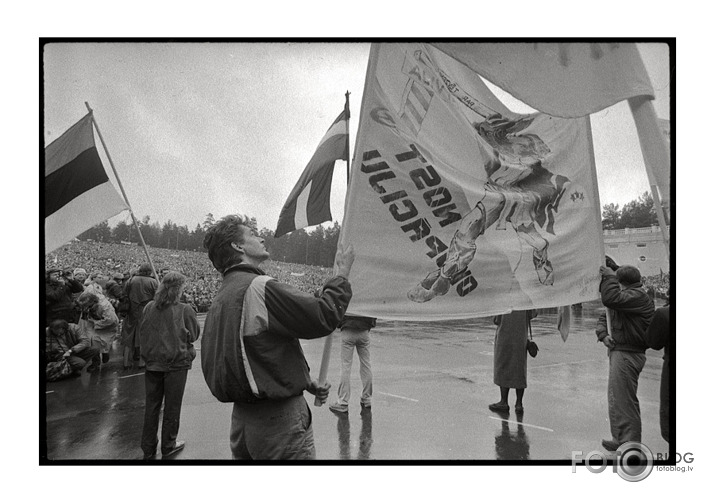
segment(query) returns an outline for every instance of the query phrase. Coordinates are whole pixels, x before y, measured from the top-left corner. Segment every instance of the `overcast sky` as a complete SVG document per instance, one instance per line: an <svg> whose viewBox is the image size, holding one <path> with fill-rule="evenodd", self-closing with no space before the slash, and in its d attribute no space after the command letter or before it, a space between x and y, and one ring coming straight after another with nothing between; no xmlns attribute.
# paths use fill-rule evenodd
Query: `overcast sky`
<svg viewBox="0 0 715 503"><path fill-rule="evenodd" d="M95 117L137 218L146 215L159 222L171 221L194 228L210 211L217 218L229 213L243 213L257 218L259 226L275 229L281 207L324 134L343 106L345 91L351 91L351 150L354 146L369 51L369 43L215 43L56 43L44 47L44 128L46 145L86 114L85 100L94 109ZM592 116L601 204L616 203L622 205L634 199L649 188L628 103L623 102ZM669 119L670 82L666 44L638 44L657 94L656 111L660 118ZM334 220L342 221L346 182L344 161L337 162L331 204ZM525 112L532 110L505 94L496 92L511 110Z"/></svg>

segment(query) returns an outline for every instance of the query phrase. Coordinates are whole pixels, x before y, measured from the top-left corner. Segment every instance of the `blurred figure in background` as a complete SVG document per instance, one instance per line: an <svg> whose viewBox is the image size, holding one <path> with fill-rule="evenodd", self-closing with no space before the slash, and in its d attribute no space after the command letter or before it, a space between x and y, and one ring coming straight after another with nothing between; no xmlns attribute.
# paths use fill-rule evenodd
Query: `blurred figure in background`
<svg viewBox="0 0 715 503"><path fill-rule="evenodd" d="M61 319L74 324L77 320L77 314L75 310L72 295L83 291L83 286L73 278L71 273L63 273L61 269L49 269L46 273L45 309L46 319L46 326L56 319Z"/></svg>
<svg viewBox="0 0 715 503"><path fill-rule="evenodd" d="M661 435L664 440L669 443L669 413L670 409L669 398L669 391L671 348L671 342L675 333L671 330L670 321L670 307L669 303L670 291L668 287L667 294L667 299L666 303L663 307L656 309L652 320L645 334L645 340L649 347L656 350L664 349L660 389L660 425Z"/></svg>
<svg viewBox="0 0 715 503"><path fill-rule="evenodd" d="M153 299L159 285L157 280L152 277L152 269L150 264L144 263L139 268L136 274L127 281L124 293L129 302L129 308L123 324L121 335L121 341L123 348L123 363L125 370L131 366L131 360L138 361L141 369L144 365L140 355L140 343L138 329L144 307Z"/></svg>

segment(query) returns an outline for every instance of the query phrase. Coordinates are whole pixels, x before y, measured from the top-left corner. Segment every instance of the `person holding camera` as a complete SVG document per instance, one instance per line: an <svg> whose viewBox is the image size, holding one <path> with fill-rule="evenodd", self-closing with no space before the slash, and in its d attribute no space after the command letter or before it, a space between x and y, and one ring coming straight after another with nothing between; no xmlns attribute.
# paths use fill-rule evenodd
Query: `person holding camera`
<svg viewBox="0 0 715 503"><path fill-rule="evenodd" d="M537 316L537 310L527 310L523 311L515 311L494 317L494 322L497 326L494 344L494 363L493 376L494 382L500 389L501 399L497 402L491 404L487 407L494 412L508 413L510 409L508 402L509 389L514 388L516 393L515 411L518 415L523 413L523 398L525 389L527 385L527 344L530 325L530 320Z"/></svg>
<svg viewBox="0 0 715 503"><path fill-rule="evenodd" d="M608 348L609 366L608 389L608 405L609 419L612 438L601 442L603 447L610 451L615 451L625 442L641 442L641 418L637 392L639 376L646 362L645 350L649 348L644 335L653 317L655 310L653 301L642 286L640 270L630 265L618 266L607 256L606 265L600 267L601 280L600 289L602 303L607 308L598 319L596 330L597 339ZM607 312L610 316L611 328L610 334L607 322Z"/></svg>
<svg viewBox="0 0 715 503"><path fill-rule="evenodd" d="M71 271L67 271L63 272L62 269L49 269L46 273L46 291L45 298L46 326L49 326L52 321L59 319L72 323L77 323L77 314L74 308L74 304L72 294L82 292L83 288L82 284L75 280L72 275Z"/></svg>

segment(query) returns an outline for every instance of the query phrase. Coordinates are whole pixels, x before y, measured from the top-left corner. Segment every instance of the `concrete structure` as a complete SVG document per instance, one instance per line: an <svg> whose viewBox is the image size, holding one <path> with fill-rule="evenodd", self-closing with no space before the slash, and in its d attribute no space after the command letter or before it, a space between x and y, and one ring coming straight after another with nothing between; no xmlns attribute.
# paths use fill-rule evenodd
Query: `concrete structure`
<svg viewBox="0 0 715 503"><path fill-rule="evenodd" d="M638 267L642 275L649 276L664 273L668 273L670 269L667 251L663 241L663 237L659 226L653 226L644 228L630 229L604 230L605 253L610 256L619 264L629 264ZM670 236L670 227L668 227L666 235Z"/></svg>

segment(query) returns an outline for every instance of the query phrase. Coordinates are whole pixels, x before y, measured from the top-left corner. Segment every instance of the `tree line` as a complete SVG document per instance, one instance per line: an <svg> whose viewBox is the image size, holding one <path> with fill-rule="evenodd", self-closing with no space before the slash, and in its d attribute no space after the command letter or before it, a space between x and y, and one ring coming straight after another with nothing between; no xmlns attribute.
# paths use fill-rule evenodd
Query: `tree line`
<svg viewBox="0 0 715 503"><path fill-rule="evenodd" d="M327 267L332 267L337 249L340 226L337 221L327 227L321 225L315 227L309 232L303 228L276 239L273 230L266 228L258 229L256 217L249 217L249 224L264 239L273 259L286 262ZM208 213L202 223L198 223L192 231L185 225L178 225L170 220L163 224L152 222L150 217L146 216L138 222L143 239L148 246L159 248L194 251L204 251L203 241L207 231L215 222L214 214ZM111 243L141 244L139 234L130 219L129 221L119 221L112 229L106 220L79 235L77 239Z"/></svg>
<svg viewBox="0 0 715 503"><path fill-rule="evenodd" d="M639 228L659 225L656 211L652 195L646 191L636 199L625 204L622 209L616 204L611 203L603 206L602 211L602 228L605 230L610 230L630 228ZM667 214L666 215L666 224L670 225Z"/></svg>
<svg viewBox="0 0 715 503"><path fill-rule="evenodd" d="M259 235L264 238L273 259L285 262L328 267L332 267L341 227L337 221L325 228L321 224L308 232L304 229L300 229L279 238L274 238L274 231L267 228L258 229L255 217L250 217L250 223ZM214 216L209 212L202 223L198 223L192 231L185 225L178 225L170 220L163 224L152 222L149 216L145 216L139 223L144 240L148 246L179 250L204 251L203 242L207 229L216 222ZM602 225L604 230L646 227L658 224L652 196L645 191L641 196L620 208L618 204L605 204L602 209ZM112 229L106 220L77 237L82 240L90 239L101 242L128 243L140 244L139 236L134 225L125 221L118 222Z"/></svg>

